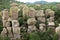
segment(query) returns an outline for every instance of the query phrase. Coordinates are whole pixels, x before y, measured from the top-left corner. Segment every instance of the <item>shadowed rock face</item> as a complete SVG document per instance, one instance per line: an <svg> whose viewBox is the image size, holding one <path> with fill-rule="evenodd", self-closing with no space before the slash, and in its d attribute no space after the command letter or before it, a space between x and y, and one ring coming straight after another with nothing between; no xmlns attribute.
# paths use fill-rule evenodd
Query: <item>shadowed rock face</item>
<svg viewBox="0 0 60 40"><path fill-rule="evenodd" d="M20 28L18 27L13 27L12 26L13 30L13 34L12 34L11 29L11 27L8 27L7 26L8 33L8 37L11 38L13 37L13 35L14 33L14 38L15 40L16 38L20 39ZM3 32L2 30L1 35L3 37L6 37L6 32L7 34L6 28L3 28Z"/></svg>
<svg viewBox="0 0 60 40"><path fill-rule="evenodd" d="M7 29L6 31L6 28L3 28L3 32L2 30L1 35L3 37L7 37L5 36L9 35L7 36L11 38L12 36L11 27L7 27ZM6 35L7 31L8 29L8 33L10 33Z"/></svg>

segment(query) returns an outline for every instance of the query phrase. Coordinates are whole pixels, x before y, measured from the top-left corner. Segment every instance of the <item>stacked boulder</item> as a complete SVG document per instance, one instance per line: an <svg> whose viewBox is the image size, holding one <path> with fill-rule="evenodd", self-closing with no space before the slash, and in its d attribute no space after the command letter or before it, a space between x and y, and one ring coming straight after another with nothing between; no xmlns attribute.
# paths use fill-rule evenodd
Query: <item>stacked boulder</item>
<svg viewBox="0 0 60 40"><path fill-rule="evenodd" d="M36 22L35 18L31 18L27 20L28 28L28 33L31 33L32 31L36 31L36 25L35 27Z"/></svg>
<svg viewBox="0 0 60 40"><path fill-rule="evenodd" d="M14 40L19 39L20 40L20 29L18 19L18 15L19 9L16 3L12 3L11 6L10 11L10 15L7 9L3 10L2 14L3 13L2 19L3 21L3 27L4 25L3 31L1 33L2 36L5 37L7 37L5 35L7 34L8 37L12 39L10 40Z"/></svg>
<svg viewBox="0 0 60 40"><path fill-rule="evenodd" d="M46 14L48 14L48 16L46 16L47 20L47 24L48 22L47 26L48 24L48 28L54 28L55 24L54 22L55 12L54 11L50 9L46 9Z"/></svg>
<svg viewBox="0 0 60 40"><path fill-rule="evenodd" d="M45 28L47 26L45 25L45 21L47 21L45 20L45 14L44 14L44 10L36 10L36 17L37 17L37 22L39 22L39 29L41 32L45 32L46 30L45 29L47 29ZM45 27L44 27L45 26Z"/></svg>

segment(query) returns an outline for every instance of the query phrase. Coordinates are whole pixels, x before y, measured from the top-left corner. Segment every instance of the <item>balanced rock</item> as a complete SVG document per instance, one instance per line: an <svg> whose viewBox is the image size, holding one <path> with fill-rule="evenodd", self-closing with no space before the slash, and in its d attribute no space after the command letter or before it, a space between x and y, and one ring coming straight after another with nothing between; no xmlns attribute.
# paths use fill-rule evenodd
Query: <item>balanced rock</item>
<svg viewBox="0 0 60 40"><path fill-rule="evenodd" d="M30 25L35 25L36 23L36 22L35 18L30 18L27 20L27 24Z"/></svg>

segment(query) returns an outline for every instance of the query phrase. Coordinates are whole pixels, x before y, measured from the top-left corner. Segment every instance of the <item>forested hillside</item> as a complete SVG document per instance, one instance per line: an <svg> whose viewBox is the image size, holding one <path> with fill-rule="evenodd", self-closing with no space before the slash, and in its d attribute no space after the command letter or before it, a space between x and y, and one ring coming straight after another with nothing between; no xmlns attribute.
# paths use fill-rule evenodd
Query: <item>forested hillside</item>
<svg viewBox="0 0 60 40"><path fill-rule="evenodd" d="M0 0L0 35L3 30L4 27L3 27L3 20L2 20L3 17L2 16L3 14L2 14L2 10L4 10L4 9L8 9L8 11L10 13L10 11L11 11L12 14L12 11L10 10L11 7L18 6L18 8L19 10L18 10L19 12L18 12L18 19L17 19L19 23L19 28L22 28L20 29L21 34L19 34L21 36L21 40L58 40L59 37L59 35L58 35L60 31L56 34L55 29L56 27L60 27L60 2L51 2L50 3L45 1L38 1L33 3L29 3L28 1L27 3L20 2L15 0ZM27 31L28 30L28 26L31 26L32 25L32 26L36 26L36 30L33 30L32 27L31 30L33 30L32 32L31 31ZM9 33L8 32L6 33L7 37L6 38L3 38L0 36L0 40L10 40L10 38L8 36ZM54 24L52 24L53 26L52 28L49 28L51 25L48 25L48 22L51 22L51 20L55 20L53 21L54 22ZM14 5L14 6L12 6L10 5L11 3L17 3L18 5ZM39 28L40 25L42 27L43 25L44 29L43 28L41 30ZM32 13L33 14L32 17L31 17L31 15L29 15L28 13ZM46 14L46 10L48 10L49 12L48 12L49 14ZM44 16L41 18L41 20L38 19L39 17ZM52 19L50 20L49 18L50 18L51 15L52 14L52 17L51 17ZM33 13L36 13L36 15L34 16L34 14ZM39 14L37 14L37 13L42 13L39 15ZM11 17L11 15L9 14L9 17ZM13 34L13 31L11 30L12 33ZM29 18L32 18L32 19L29 19ZM41 31L41 30L44 30L44 31ZM26 13L25 15L24 13ZM36 18L34 19L34 17ZM18 39L15 39L18 40ZM39 12L39 11L41 11ZM42 19L43 18L43 20ZM45 21L44 20L45 19ZM31 22L31 21L33 21ZM54 25L54 24L56 24ZM50 26L48 27L48 26ZM26 10L25 9L26 9ZM33 11L34 11L34 12ZM32 12L33 12L33 13ZM29 20L29 21L28 20ZM43 21L43 22L42 21ZM30 23L29 22L30 22ZM34 28L35 29L35 28ZM45 30L44 29L45 29ZM31 32L31 33L30 32Z"/></svg>

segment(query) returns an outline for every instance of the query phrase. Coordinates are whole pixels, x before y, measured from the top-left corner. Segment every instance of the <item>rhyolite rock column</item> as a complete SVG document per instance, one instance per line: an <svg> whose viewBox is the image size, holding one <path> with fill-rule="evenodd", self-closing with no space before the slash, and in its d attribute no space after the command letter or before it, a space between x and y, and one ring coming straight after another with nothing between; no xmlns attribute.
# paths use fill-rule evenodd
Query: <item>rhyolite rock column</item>
<svg viewBox="0 0 60 40"><path fill-rule="evenodd" d="M4 9L2 12L2 17L3 27L6 27L6 23L9 17L9 13L7 9Z"/></svg>
<svg viewBox="0 0 60 40"><path fill-rule="evenodd" d="M15 39L20 39L20 29L18 19L18 12L20 11L18 6L17 3L13 3L9 6L11 6L10 11L10 16L12 20L11 19L12 24L13 36L15 36L11 39L17 40Z"/></svg>
<svg viewBox="0 0 60 40"><path fill-rule="evenodd" d="M42 24L39 24L39 28L40 32L45 32L46 30L46 25L44 23L40 23Z"/></svg>
<svg viewBox="0 0 60 40"><path fill-rule="evenodd" d="M45 12L46 16L49 16L49 11L51 11L51 9L46 9Z"/></svg>
<svg viewBox="0 0 60 40"><path fill-rule="evenodd" d="M7 27L4 27L1 33L1 35L3 38L7 37L12 38L13 37L12 34L11 30L10 21L7 20L6 25L5 26Z"/></svg>
<svg viewBox="0 0 60 40"><path fill-rule="evenodd" d="M60 40L60 23L58 27L56 27L55 31L58 36L58 40Z"/></svg>
<svg viewBox="0 0 60 40"><path fill-rule="evenodd" d="M47 18L48 26L52 28L54 28L55 24L54 22L55 12L52 10L50 10L49 13L49 18Z"/></svg>
<svg viewBox="0 0 60 40"><path fill-rule="evenodd" d="M31 33L32 31L36 31L36 25L35 27L36 22L35 18L31 18L27 20L28 28L28 33Z"/></svg>
<svg viewBox="0 0 60 40"><path fill-rule="evenodd" d="M39 22L41 23L45 23L45 17L44 10L38 10L36 14L36 16Z"/></svg>
<svg viewBox="0 0 60 40"><path fill-rule="evenodd" d="M32 6L31 8L30 6L28 16L32 18L36 18L35 17L36 13L35 15L35 10Z"/></svg>
<svg viewBox="0 0 60 40"><path fill-rule="evenodd" d="M18 15L19 9L17 3L13 3L9 6L11 6L10 11L10 15L12 20L17 20L18 19Z"/></svg>
<svg viewBox="0 0 60 40"><path fill-rule="evenodd" d="M11 6L10 11L8 12L8 10L7 9L5 9L2 11L3 16L2 16L2 20L3 20L3 26L4 26L3 31L1 32L1 35L3 35L3 37L6 37L8 35L9 38L11 38L11 40L16 40L16 39L19 39L20 40L20 27L19 27L19 22L18 22L18 13L20 11L17 4L16 3L12 3L10 6ZM10 13L9 13L10 12Z"/></svg>
<svg viewBox="0 0 60 40"><path fill-rule="evenodd" d="M23 18L29 17L28 16L29 9L28 6L24 6L23 9Z"/></svg>
<svg viewBox="0 0 60 40"><path fill-rule="evenodd" d="M18 20L12 20L12 25L14 37L15 40L18 39L20 39L20 29Z"/></svg>

